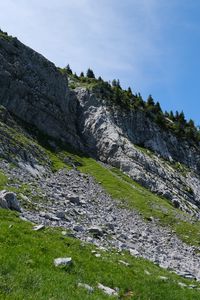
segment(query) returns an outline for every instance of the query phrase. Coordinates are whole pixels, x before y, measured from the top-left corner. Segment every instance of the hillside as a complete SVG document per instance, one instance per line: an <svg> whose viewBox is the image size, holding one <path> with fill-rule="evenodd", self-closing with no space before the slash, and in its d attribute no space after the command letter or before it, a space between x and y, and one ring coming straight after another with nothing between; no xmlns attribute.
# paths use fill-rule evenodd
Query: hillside
<svg viewBox="0 0 200 300"><path fill-rule="evenodd" d="M100 79L81 77L57 68L42 56L1 31L0 36L0 169L0 189L15 193L21 212L13 213L8 210L0 209L1 222L0 233L2 242L1 253L2 262L0 294L3 299L34 299L36 294L38 299L105 299L112 297L105 294L97 285L100 283L113 289L114 297L121 299L199 299L200 277L199 266L199 243L200 225L199 216L200 186L200 155L198 130L186 121L184 129L180 133L170 119L159 112L163 122L157 120L147 104L135 105L139 96L131 94L127 99L127 91L112 86ZM56 257L72 257L73 266L56 269L52 262ZM43 224L44 228L37 231L32 230L33 224ZM89 284L95 291L81 287L80 283ZM1 191L0 200L1 206L5 207L5 199ZM20 271L21 275L18 279L16 273ZM121 91L116 98L116 90ZM193 128L193 134L187 132Z"/></svg>

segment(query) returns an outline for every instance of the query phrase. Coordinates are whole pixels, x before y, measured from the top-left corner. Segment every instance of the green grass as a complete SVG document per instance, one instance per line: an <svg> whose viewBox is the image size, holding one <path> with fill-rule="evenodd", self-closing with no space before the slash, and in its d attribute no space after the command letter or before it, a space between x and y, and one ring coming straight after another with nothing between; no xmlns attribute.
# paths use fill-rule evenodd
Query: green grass
<svg viewBox="0 0 200 300"><path fill-rule="evenodd" d="M8 180L7 176L4 175L3 172L0 171L0 189L3 189L8 182Z"/></svg>
<svg viewBox="0 0 200 300"><path fill-rule="evenodd" d="M134 293L131 299L150 300L158 300L199 299L200 293L198 290L191 290L187 288L181 288L178 284L179 280L189 285L194 282L188 281L164 270L146 260L132 257L126 253L119 254L114 252L101 252L101 257L97 258L90 252L95 247L81 243L78 239L63 237L60 231L50 228L38 232L32 231L32 224L19 219L16 213L0 209L0 299L8 300L9 299L39 299L69 300L106 299L113 299L105 295L96 287L99 282L112 288L117 287L119 288L120 299L126 299L123 295L129 290ZM58 257L72 257L73 263L72 268L56 268L53 264L53 260ZM96 290L90 295L85 289L76 287L79 282L90 284ZM119 263L119 259L128 262L130 266L125 266ZM167 281L160 280L159 276L164 276L169 277ZM149 272L152 275L146 275L145 270Z"/></svg>
<svg viewBox="0 0 200 300"><path fill-rule="evenodd" d="M55 154L55 152L48 150L46 150L46 152L51 162L51 168L53 172L56 172L60 170L61 169L65 168L69 168L69 166L65 163L63 161L59 156Z"/></svg>

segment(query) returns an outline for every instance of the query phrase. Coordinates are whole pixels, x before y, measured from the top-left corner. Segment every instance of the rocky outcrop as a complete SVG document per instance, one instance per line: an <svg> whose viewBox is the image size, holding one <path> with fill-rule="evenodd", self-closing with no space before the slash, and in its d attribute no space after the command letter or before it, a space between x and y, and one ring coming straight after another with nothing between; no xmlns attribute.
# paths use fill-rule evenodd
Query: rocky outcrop
<svg viewBox="0 0 200 300"><path fill-rule="evenodd" d="M75 118L76 102L71 101L70 92L67 86L67 80L54 65L41 55L23 44L15 38L8 37L1 32L0 39L0 104L4 106L11 112L25 121L35 126L43 132L55 138L72 144L78 147L82 147L79 138L76 134Z"/></svg>
<svg viewBox="0 0 200 300"><path fill-rule="evenodd" d="M103 100L97 99L95 95L88 92L82 88L77 88L76 94L80 104L79 110L80 130L85 144L88 148L88 151L100 159L100 160L120 169L138 182L146 187L172 201L175 206L187 211L198 214L198 208L200 205L200 176L200 152L198 148L189 144L188 142L181 140L171 133L163 130L151 120L147 118L143 112L139 111L125 111L107 106ZM142 147L137 146L142 145Z"/></svg>

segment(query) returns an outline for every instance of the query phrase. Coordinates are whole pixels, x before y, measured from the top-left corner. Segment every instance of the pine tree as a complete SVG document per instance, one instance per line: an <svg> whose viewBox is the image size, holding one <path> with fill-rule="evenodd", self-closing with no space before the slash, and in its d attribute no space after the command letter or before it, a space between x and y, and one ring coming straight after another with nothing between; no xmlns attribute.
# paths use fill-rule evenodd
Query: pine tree
<svg viewBox="0 0 200 300"><path fill-rule="evenodd" d="M65 68L68 74L72 74L72 71L69 64L65 67Z"/></svg>
<svg viewBox="0 0 200 300"><path fill-rule="evenodd" d="M86 75L88 78L95 78L95 77L94 73L92 69L88 68Z"/></svg>
<svg viewBox="0 0 200 300"><path fill-rule="evenodd" d="M117 82L116 79L113 79L112 82L112 86L115 87L117 86Z"/></svg>
<svg viewBox="0 0 200 300"><path fill-rule="evenodd" d="M150 106L154 106L155 104L153 99L151 95L150 94L147 100L147 103L146 103L148 107Z"/></svg>

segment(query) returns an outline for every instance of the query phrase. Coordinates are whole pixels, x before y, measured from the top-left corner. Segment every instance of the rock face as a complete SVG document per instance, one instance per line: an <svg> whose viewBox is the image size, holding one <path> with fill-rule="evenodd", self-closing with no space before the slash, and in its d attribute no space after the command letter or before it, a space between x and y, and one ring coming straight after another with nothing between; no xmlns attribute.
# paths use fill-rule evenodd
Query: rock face
<svg viewBox="0 0 200 300"><path fill-rule="evenodd" d="M84 140L84 144L88 145L88 151L100 159L100 160L120 169L138 182L146 187L172 201L175 206L187 211L193 212L197 211L200 204L200 152L199 148L192 146L187 142L179 139L170 132L164 131L156 124L146 117L142 111L122 111L118 109L114 109L106 105L103 100L97 99L95 95L88 92L82 88L77 88L76 94L80 104L79 111L79 129ZM142 145L143 147L137 146Z"/></svg>
<svg viewBox="0 0 200 300"><path fill-rule="evenodd" d="M75 120L76 102L71 101L70 92L67 86L67 80L55 66L41 55L24 45L16 39L1 35L0 40L0 104L4 106L11 112L25 121L36 126L40 130L49 135L69 143L72 143L80 147L80 142L78 136L76 138Z"/></svg>

